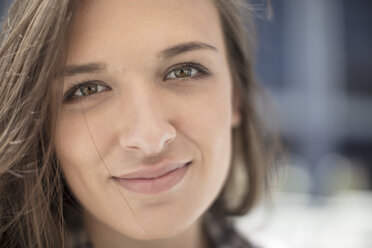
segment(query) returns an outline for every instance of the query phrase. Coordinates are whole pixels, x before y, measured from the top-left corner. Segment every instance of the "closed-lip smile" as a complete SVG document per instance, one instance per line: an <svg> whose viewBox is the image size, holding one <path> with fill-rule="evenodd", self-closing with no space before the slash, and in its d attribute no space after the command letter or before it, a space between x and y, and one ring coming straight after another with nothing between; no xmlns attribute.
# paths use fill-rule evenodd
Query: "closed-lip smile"
<svg viewBox="0 0 372 248"><path fill-rule="evenodd" d="M186 162L163 162L151 165L146 165L139 169L135 171L126 173L116 177L114 175L113 179L119 184L128 190L136 193L145 194L156 194L167 190L171 188L180 182L185 175L192 161Z"/></svg>

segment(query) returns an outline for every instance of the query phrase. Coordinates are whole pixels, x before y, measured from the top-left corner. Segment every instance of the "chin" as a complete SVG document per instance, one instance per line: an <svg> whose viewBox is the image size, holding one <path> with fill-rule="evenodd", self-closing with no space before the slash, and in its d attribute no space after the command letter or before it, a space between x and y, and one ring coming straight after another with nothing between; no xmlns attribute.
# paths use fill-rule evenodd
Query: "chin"
<svg viewBox="0 0 372 248"><path fill-rule="evenodd" d="M121 233L126 236L133 239L146 241L147 240L157 240L169 238L182 234L191 230L197 225L198 221L198 215L194 215L190 216L185 213L183 214L181 213L176 216L169 215L168 218L153 218L149 219L143 218L137 222L134 229L128 230L128 226L122 228Z"/></svg>
<svg viewBox="0 0 372 248"><path fill-rule="evenodd" d="M124 235L130 238L137 240L149 241L152 240L159 240L174 237L186 231L191 227L189 226L174 226L172 227L169 226L165 227L146 227L146 229L134 231L130 233L121 233Z"/></svg>
<svg viewBox="0 0 372 248"><path fill-rule="evenodd" d="M159 233L158 229L156 232L149 232L145 233L143 232L136 235L133 235L131 238L138 240L148 241L153 240L157 240L164 239L176 236L183 232L181 230L178 232L167 230L160 231Z"/></svg>

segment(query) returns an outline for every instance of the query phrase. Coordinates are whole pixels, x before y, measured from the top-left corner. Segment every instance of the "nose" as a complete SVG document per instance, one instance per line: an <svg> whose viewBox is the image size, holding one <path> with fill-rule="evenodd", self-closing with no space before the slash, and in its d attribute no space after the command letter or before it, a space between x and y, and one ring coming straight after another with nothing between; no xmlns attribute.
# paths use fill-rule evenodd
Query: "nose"
<svg viewBox="0 0 372 248"><path fill-rule="evenodd" d="M125 114L126 118L123 121L123 127L120 136L120 144L122 148L128 151L141 152L146 156L159 153L176 138L176 130L172 124L164 116L166 111L158 104L162 99L155 99L144 92L131 97L132 103L134 103L130 111L129 109L130 114Z"/></svg>

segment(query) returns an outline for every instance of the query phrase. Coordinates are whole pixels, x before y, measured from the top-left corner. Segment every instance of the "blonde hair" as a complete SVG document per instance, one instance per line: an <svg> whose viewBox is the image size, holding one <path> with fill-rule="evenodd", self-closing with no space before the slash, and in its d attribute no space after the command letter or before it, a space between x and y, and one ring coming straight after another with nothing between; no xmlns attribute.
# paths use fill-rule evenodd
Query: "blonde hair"
<svg viewBox="0 0 372 248"><path fill-rule="evenodd" d="M64 190L60 167L57 162L53 147L53 131L57 108L56 94L51 86L58 72L64 65L66 37L70 18L78 1L74 0L15 0L6 18L3 22L0 37L0 187L0 245L6 247L69 247L67 228L65 227L63 208L64 202L63 196ZM242 0L214 0L219 12L231 69L238 106L242 115L242 124L233 131L234 143L233 165L227 185L213 206L222 216L244 214L251 208L262 190L267 167L263 160L262 127L258 120L253 99L257 91L252 69L252 43L248 38L245 17L247 13L241 12ZM230 187L237 182L236 175L243 175L238 188ZM234 202L233 206L227 202Z"/></svg>

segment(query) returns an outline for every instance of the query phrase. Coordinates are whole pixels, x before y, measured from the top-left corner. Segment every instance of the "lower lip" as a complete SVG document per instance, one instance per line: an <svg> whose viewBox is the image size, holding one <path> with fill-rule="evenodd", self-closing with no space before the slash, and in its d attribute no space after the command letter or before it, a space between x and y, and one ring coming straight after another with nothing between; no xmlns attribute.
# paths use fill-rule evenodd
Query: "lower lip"
<svg viewBox="0 0 372 248"><path fill-rule="evenodd" d="M180 168L172 171L162 176L156 178L146 179L132 179L114 178L116 182L128 190L136 193L145 194L157 194L168 190L172 188L180 182L184 177L187 171L190 164L186 164Z"/></svg>

